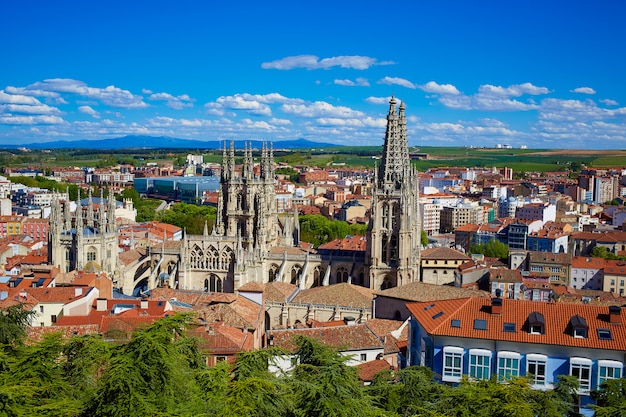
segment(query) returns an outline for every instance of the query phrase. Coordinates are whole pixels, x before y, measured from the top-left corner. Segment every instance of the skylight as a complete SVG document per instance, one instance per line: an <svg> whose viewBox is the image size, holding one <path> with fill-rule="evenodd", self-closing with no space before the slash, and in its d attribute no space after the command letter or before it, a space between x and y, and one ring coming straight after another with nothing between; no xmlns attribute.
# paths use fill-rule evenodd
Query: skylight
<svg viewBox="0 0 626 417"><path fill-rule="evenodd" d="M610 329L597 329L598 337L601 340L612 340L612 334Z"/></svg>
<svg viewBox="0 0 626 417"><path fill-rule="evenodd" d="M441 311L432 316L432 319L436 319L442 316L444 313L445 312Z"/></svg>
<svg viewBox="0 0 626 417"><path fill-rule="evenodd" d="M474 322L474 329L477 330L487 330L487 321L483 319L475 319Z"/></svg>
<svg viewBox="0 0 626 417"><path fill-rule="evenodd" d="M454 328L460 328L461 326L461 320L459 319L455 319L451 320L451 327Z"/></svg>
<svg viewBox="0 0 626 417"><path fill-rule="evenodd" d="M515 323L505 322L503 327L503 331L506 332L516 332L516 328Z"/></svg>

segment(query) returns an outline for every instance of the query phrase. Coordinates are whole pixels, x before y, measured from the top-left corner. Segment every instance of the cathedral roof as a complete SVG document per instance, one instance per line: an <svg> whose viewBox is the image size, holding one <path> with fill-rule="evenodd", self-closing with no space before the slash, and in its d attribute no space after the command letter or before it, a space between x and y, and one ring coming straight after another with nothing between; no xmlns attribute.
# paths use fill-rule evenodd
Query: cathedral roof
<svg viewBox="0 0 626 417"><path fill-rule="evenodd" d="M270 282L265 285L264 297L265 301L274 302L284 303L289 296L297 289L297 286L289 283L283 282L275 282Z"/></svg>
<svg viewBox="0 0 626 417"><path fill-rule="evenodd" d="M325 305L340 306L371 309L373 296L373 290L361 286L345 283L340 283L327 286L318 287L302 290L291 300L296 303Z"/></svg>
<svg viewBox="0 0 626 417"><path fill-rule="evenodd" d="M418 301L422 302L461 298L466 297L490 297L489 293L484 291L461 288L444 285L431 284L420 282L414 282L399 287L395 287L376 292L376 295L381 296L395 298L410 301Z"/></svg>

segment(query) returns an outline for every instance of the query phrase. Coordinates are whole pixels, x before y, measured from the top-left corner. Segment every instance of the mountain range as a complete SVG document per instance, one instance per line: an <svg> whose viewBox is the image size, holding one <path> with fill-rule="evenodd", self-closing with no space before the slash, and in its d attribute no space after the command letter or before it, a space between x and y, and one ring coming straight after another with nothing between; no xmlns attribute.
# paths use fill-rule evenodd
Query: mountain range
<svg viewBox="0 0 626 417"><path fill-rule="evenodd" d="M116 138L93 140L59 141L24 144L8 144L0 145L0 148L9 149L14 149L20 147L31 149L158 149L221 149L224 145L224 141L213 141L191 140L162 136L161 137L132 135ZM234 141L235 147L239 149L245 146L251 146L254 148L258 148L262 147L263 143L270 144L275 149L303 149L333 147L338 145L327 143L315 142L304 139L299 139L295 140L290 140L271 142L258 140L256 141ZM229 146L230 141L227 141L227 146Z"/></svg>

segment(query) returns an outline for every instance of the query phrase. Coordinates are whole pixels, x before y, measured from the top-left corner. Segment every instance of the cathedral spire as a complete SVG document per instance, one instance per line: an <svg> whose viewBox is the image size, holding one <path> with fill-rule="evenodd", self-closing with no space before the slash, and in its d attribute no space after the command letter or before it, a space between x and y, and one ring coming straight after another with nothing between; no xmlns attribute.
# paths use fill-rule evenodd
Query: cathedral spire
<svg viewBox="0 0 626 417"><path fill-rule="evenodd" d="M389 109L387 116L387 127L385 136L381 166L378 172L378 186L388 192L396 189L400 189L409 173L410 165L406 127L405 108L403 101L400 104L399 111L396 110L397 100L392 96Z"/></svg>

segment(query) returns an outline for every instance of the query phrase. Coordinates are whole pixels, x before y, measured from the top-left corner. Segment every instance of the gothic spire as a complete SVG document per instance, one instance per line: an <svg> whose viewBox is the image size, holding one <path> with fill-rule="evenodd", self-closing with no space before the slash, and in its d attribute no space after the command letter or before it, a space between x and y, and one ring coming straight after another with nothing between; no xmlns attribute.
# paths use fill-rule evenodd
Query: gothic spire
<svg viewBox="0 0 626 417"><path fill-rule="evenodd" d="M402 101L398 110L396 110L397 100L392 96L389 109L387 116L387 127L384 142L383 152L380 170L378 172L378 183L379 187L387 191L400 188L409 175L410 163L408 148L408 142L406 128L405 107Z"/></svg>

